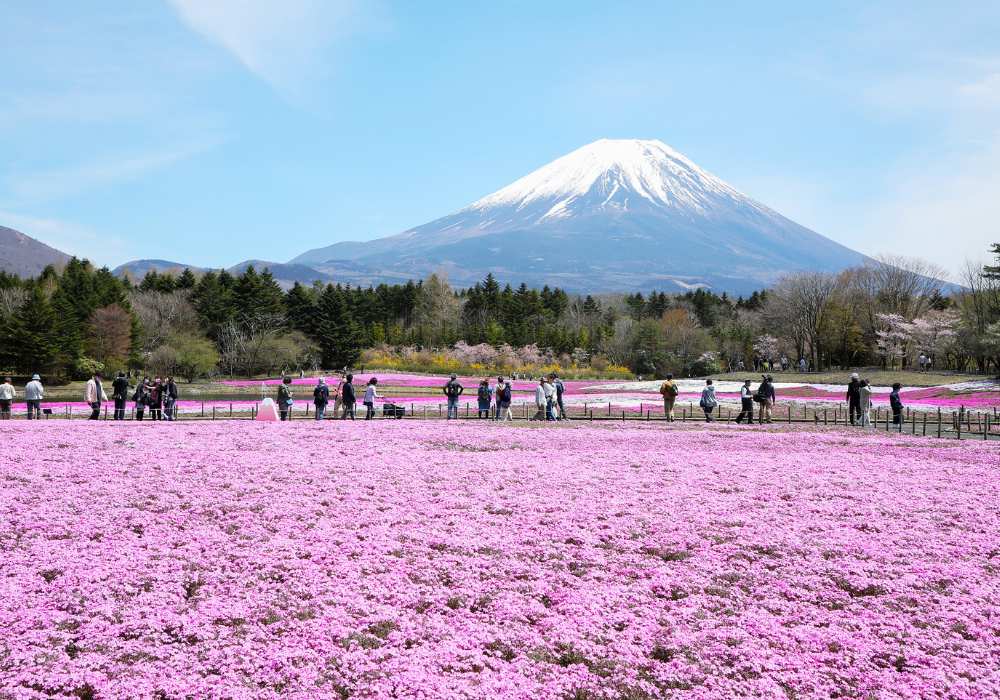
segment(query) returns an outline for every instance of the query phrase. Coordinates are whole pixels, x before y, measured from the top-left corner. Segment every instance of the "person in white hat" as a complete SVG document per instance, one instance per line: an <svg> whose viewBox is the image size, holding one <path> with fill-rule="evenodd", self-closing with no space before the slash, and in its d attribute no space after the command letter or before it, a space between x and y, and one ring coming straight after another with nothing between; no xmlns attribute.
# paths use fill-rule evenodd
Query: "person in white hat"
<svg viewBox="0 0 1000 700"><path fill-rule="evenodd" d="M31 380L25 385L25 397L27 408L27 419L40 419L41 415L40 403L44 397L44 389L38 374L34 374Z"/></svg>

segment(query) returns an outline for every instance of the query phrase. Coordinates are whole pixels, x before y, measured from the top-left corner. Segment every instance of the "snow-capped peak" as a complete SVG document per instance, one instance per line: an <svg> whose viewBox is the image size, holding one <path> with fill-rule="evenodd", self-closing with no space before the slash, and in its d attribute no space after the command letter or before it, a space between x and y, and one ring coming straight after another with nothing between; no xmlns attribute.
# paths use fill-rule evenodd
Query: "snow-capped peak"
<svg viewBox="0 0 1000 700"><path fill-rule="evenodd" d="M640 205L704 211L724 201L758 205L719 178L702 169L682 154L658 140L621 140L601 139L571 152L467 207L465 211L480 211L500 207L521 210L541 206L538 219L562 218L587 210L604 209L628 210Z"/></svg>

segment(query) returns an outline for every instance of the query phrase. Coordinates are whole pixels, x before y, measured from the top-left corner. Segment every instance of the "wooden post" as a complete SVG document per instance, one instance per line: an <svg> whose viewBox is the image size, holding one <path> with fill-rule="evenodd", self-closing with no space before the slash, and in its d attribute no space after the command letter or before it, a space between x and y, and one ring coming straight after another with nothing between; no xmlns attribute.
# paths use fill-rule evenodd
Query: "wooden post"
<svg viewBox="0 0 1000 700"><path fill-rule="evenodd" d="M213 404L212 409L212 418L213 422L215 420L216 408Z"/></svg>
<svg viewBox="0 0 1000 700"><path fill-rule="evenodd" d="M937 437L941 439L942 433L942 428L941 424L942 418L941 408L939 406L937 409Z"/></svg>
<svg viewBox="0 0 1000 700"><path fill-rule="evenodd" d="M824 408L823 413L823 421L824 425L828 425L827 414L827 410L828 409Z"/></svg>
<svg viewBox="0 0 1000 700"><path fill-rule="evenodd" d="M960 440L961 438L961 431L962 427L961 422L961 415L959 415L959 419L956 423L957 427L957 439Z"/></svg>
<svg viewBox="0 0 1000 700"><path fill-rule="evenodd" d="M205 409L203 400L201 403L201 417L203 418L205 415Z"/></svg>
<svg viewBox="0 0 1000 700"><path fill-rule="evenodd" d="M608 407L608 415L610 418L612 410L612 405L610 401L609 400Z"/></svg>
<svg viewBox="0 0 1000 700"><path fill-rule="evenodd" d="M229 417L232 418L233 412L233 406L232 402L230 402L229 407ZM291 411L288 412L291 413Z"/></svg>
<svg viewBox="0 0 1000 700"><path fill-rule="evenodd" d="M922 429L922 434L925 438L927 434L927 412L925 411L923 412Z"/></svg>

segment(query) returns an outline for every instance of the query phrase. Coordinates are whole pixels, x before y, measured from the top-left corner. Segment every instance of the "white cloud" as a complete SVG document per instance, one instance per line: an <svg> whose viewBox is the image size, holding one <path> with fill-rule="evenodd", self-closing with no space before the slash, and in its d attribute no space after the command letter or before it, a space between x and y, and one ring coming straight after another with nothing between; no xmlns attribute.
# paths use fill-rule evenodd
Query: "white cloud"
<svg viewBox="0 0 1000 700"><path fill-rule="evenodd" d="M912 162L892 172L893 183L887 196L868 213L864 227L866 240L871 241L871 247L881 252L896 252L925 258L942 266L951 273L956 282L966 260L983 258L992 242L1000 242L1000 131L985 135L986 145L964 153L953 153L921 162Z"/></svg>
<svg viewBox="0 0 1000 700"><path fill-rule="evenodd" d="M20 174L8 178L7 189L16 201L31 202L52 200L75 195L90 189L135 179L148 172L162 168L196 155L218 145L219 140L212 141L206 140L149 153L104 160L41 172Z"/></svg>
<svg viewBox="0 0 1000 700"><path fill-rule="evenodd" d="M294 90L322 70L324 53L334 41L354 31L371 9L366 7L363 14L361 4L356 0L168 0L179 16L189 27L230 52L252 72L278 88Z"/></svg>

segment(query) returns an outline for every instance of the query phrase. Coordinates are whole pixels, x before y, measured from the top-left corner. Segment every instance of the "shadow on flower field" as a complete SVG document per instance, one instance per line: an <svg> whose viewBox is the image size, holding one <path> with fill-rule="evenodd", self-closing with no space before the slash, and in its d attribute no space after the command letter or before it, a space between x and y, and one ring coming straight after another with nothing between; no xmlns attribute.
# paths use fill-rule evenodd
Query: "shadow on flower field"
<svg viewBox="0 0 1000 700"><path fill-rule="evenodd" d="M564 699L693 697L985 697L999 694L1000 500L996 487L998 445L786 426L746 430L737 426L598 424L543 430L507 425L419 421L364 423L189 422L166 425L24 421L2 425L5 451L0 471L0 616L0 697L128 697L539 698Z"/></svg>

